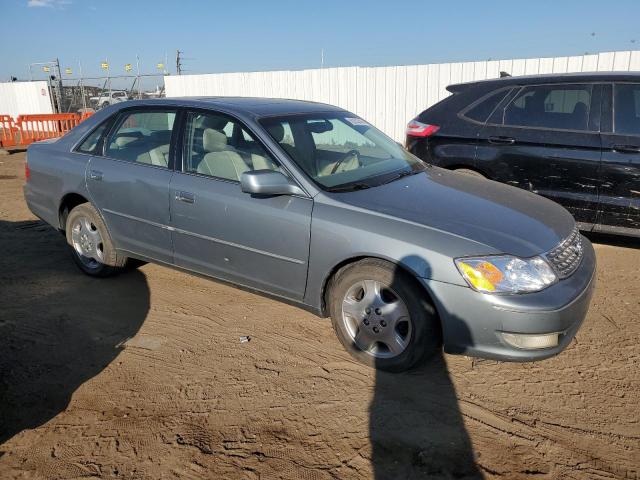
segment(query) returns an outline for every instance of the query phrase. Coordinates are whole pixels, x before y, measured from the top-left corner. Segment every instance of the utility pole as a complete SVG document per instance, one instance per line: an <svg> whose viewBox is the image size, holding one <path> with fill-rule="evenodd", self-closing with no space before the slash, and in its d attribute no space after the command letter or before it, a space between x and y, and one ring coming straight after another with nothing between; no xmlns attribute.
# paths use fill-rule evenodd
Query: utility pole
<svg viewBox="0 0 640 480"><path fill-rule="evenodd" d="M182 72L181 55L183 52L179 51L181 50L176 50L176 73L177 75L181 75Z"/></svg>
<svg viewBox="0 0 640 480"><path fill-rule="evenodd" d="M62 113L63 109L62 100L62 79L60 65L59 60L57 57L55 60L56 66L57 84L56 93L58 108L58 113Z"/></svg>
<svg viewBox="0 0 640 480"><path fill-rule="evenodd" d="M86 112L87 107L86 100L86 95L83 76L82 65L80 60L78 60L79 75L80 81L80 88L82 99L82 104L83 112Z"/></svg>

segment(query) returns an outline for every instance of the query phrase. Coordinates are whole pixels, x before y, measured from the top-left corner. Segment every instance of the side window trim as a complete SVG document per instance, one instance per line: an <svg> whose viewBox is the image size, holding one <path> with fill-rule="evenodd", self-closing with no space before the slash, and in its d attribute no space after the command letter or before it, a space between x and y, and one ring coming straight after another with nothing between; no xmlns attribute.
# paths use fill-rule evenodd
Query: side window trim
<svg viewBox="0 0 640 480"><path fill-rule="evenodd" d="M504 116L506 108L510 105L513 100L518 96L524 87L520 85L516 85L505 97L498 105L491 115L490 115L484 125L491 126L504 126Z"/></svg>
<svg viewBox="0 0 640 480"><path fill-rule="evenodd" d="M111 117L111 124L101 139L101 145L99 146L100 156L109 160L128 163L133 163L147 167L156 168L173 171L173 166L175 162L174 152L172 148L174 144L177 131L176 127L178 123L181 108L173 105L155 105L153 106L135 106L122 109ZM122 119L139 112L154 112L152 111L167 112L173 112L176 116L173 123L170 142L169 157L167 167L160 166L136 162L132 162L108 156L106 153L106 141L114 133L115 133L122 123Z"/></svg>
<svg viewBox="0 0 640 480"><path fill-rule="evenodd" d="M515 86L507 86L493 90L492 90L479 98L463 109L458 114L458 116L469 122L481 125L485 125L489 121L505 100L512 92ZM467 113L486 100L501 91L505 91L504 95L488 115L484 121L479 121L467 116Z"/></svg>
<svg viewBox="0 0 640 480"><path fill-rule="evenodd" d="M594 89L600 84L592 82L585 82L581 83L571 82L569 83L548 83L523 85L518 89L516 95L511 94L511 97L507 103L499 106L501 108L495 111L487 122L486 125L501 127L524 129L528 129L565 132L588 133L596 134L601 132L594 130L590 130L588 129L590 122L587 123L587 129L570 129L550 127L546 127L518 125L505 124L505 116L507 108L511 106L516 99L519 98L521 92L526 88L550 86L555 85L561 86L582 85L587 85L591 87L591 96L593 95ZM494 123L496 113L501 113L500 118L502 123Z"/></svg>

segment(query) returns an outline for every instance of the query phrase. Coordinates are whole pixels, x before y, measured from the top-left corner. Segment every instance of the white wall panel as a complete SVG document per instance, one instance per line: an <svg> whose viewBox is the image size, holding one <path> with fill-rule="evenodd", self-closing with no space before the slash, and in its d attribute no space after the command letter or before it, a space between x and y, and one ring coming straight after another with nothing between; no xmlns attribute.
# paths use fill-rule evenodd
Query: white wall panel
<svg viewBox="0 0 640 480"><path fill-rule="evenodd" d="M48 87L47 82L43 81L37 81L33 82L16 82L0 83L0 115L9 115L16 119L19 115L26 114L48 114L53 113L52 104Z"/></svg>
<svg viewBox="0 0 640 480"><path fill-rule="evenodd" d="M514 75L620 70L640 71L640 51L622 51L578 56L523 59L492 60L486 61L383 67L352 67L286 71L171 76L165 77L167 96L199 96L203 95L277 97L307 100L333 104L354 112L399 141L403 141L405 124L420 112L449 95L446 87L450 84L498 77L501 70ZM0 83L0 108L5 96Z"/></svg>

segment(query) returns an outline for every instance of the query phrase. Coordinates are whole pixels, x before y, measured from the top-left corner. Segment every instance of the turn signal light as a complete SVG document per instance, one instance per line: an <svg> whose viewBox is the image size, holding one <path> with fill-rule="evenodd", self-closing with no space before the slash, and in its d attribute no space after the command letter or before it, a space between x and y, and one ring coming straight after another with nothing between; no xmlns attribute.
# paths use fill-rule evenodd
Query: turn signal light
<svg viewBox="0 0 640 480"><path fill-rule="evenodd" d="M537 334L520 334L504 332L501 332L502 337L507 344L516 348L530 350L549 348L556 347L559 343L559 333Z"/></svg>

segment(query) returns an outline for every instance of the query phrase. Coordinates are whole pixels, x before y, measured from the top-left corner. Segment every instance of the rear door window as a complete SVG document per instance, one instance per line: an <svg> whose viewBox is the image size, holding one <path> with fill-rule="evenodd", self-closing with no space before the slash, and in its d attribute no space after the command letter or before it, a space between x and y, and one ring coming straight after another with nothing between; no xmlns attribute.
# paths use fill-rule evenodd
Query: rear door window
<svg viewBox="0 0 640 480"><path fill-rule="evenodd" d="M89 154L98 154L97 149L100 139L105 132L106 128L110 121L106 121L94 129L84 141L78 147L76 151Z"/></svg>
<svg viewBox="0 0 640 480"><path fill-rule="evenodd" d="M500 103L511 90L510 88L506 88L495 91L484 97L474 105L463 113L464 116L472 120L483 123L488 119L491 114Z"/></svg>
<svg viewBox="0 0 640 480"><path fill-rule="evenodd" d="M168 168L172 132L176 114L174 110L161 111L155 110L151 111L133 111L122 115L116 127L106 140L105 145L105 156L125 161L139 163Z"/></svg>
<svg viewBox="0 0 640 480"><path fill-rule="evenodd" d="M593 86L589 84L551 85L530 86L522 88L511 103L504 109L503 118L503 125L545 128L551 129L584 130L589 130L589 113Z"/></svg>
<svg viewBox="0 0 640 480"><path fill-rule="evenodd" d="M618 134L627 135L640 135L640 84L616 84L614 88L614 132Z"/></svg>

